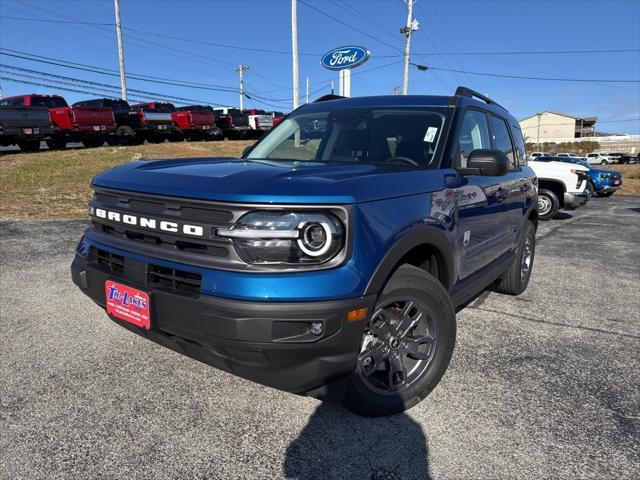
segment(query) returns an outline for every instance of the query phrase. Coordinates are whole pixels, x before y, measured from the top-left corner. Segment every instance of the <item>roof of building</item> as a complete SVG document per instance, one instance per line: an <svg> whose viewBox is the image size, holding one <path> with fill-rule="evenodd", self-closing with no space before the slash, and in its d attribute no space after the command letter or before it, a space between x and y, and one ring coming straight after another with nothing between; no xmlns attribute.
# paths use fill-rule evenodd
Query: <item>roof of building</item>
<svg viewBox="0 0 640 480"><path fill-rule="evenodd" d="M581 117L555 111L545 110L545 111L530 115L526 117L519 120L521 122L528 119L536 116L543 113L549 113L579 120L586 122L596 122L598 117Z"/></svg>

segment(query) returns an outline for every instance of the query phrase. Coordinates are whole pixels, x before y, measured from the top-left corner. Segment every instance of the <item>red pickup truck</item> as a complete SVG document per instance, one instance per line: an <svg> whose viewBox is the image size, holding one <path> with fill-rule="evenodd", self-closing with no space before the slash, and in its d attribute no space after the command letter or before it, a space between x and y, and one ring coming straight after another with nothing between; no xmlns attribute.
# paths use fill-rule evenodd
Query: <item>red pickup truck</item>
<svg viewBox="0 0 640 480"><path fill-rule="evenodd" d="M189 106L177 107L172 114L174 122L188 140L219 140L223 138L222 132L220 128L216 126L214 112L212 107L204 105L191 105Z"/></svg>
<svg viewBox="0 0 640 480"><path fill-rule="evenodd" d="M56 95L27 94L8 98L2 100L11 100L11 105L34 106L45 107L49 109L49 114L54 127L50 138L45 141L50 149L57 149L64 148L68 142L81 142L87 147L96 147L102 145L109 135L113 135L116 130L116 124L112 110L108 108L92 107L70 107L64 98Z"/></svg>

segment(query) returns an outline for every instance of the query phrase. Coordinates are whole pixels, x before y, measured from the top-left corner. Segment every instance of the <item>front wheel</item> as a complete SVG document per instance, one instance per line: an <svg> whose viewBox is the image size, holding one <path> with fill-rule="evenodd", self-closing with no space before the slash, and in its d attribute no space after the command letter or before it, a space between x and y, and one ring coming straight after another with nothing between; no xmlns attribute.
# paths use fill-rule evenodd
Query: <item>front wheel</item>
<svg viewBox="0 0 640 480"><path fill-rule="evenodd" d="M438 383L446 371L454 349L456 330L455 311L447 291L435 277L416 267L404 264L395 272L383 290L364 334L358 361L344 400L345 406L355 413L365 416L383 416L400 413L414 406L426 397Z"/></svg>
<svg viewBox="0 0 640 480"><path fill-rule="evenodd" d="M560 203L555 193L549 190L545 189L540 189L538 193L538 209L539 219L543 221L549 220L554 217L557 213L560 207Z"/></svg>
<svg viewBox="0 0 640 480"><path fill-rule="evenodd" d="M33 139L29 140L18 142L18 146L22 152L29 153L34 153L40 151L40 143L41 143L39 139Z"/></svg>
<svg viewBox="0 0 640 480"><path fill-rule="evenodd" d="M608 165L609 162L606 160L602 160L601 163L601 165Z"/></svg>

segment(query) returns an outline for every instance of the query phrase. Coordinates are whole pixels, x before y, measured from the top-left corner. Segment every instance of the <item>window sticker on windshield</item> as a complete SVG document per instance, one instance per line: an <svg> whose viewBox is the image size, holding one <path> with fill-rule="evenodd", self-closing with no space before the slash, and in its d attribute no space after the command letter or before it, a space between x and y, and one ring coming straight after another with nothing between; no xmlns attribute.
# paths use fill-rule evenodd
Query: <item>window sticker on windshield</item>
<svg viewBox="0 0 640 480"><path fill-rule="evenodd" d="M429 142L429 143L433 142L434 139L437 133L438 129L437 127L428 127L424 138L424 142Z"/></svg>

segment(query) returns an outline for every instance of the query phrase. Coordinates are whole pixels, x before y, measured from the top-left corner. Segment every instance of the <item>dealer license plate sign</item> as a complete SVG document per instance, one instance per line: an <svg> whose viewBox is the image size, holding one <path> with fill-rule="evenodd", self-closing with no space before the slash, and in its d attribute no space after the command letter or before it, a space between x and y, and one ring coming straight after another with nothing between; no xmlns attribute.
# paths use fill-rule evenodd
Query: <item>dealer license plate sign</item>
<svg viewBox="0 0 640 480"><path fill-rule="evenodd" d="M115 317L146 329L150 329L150 307L149 296L146 292L109 280L105 282L105 289L107 313Z"/></svg>

